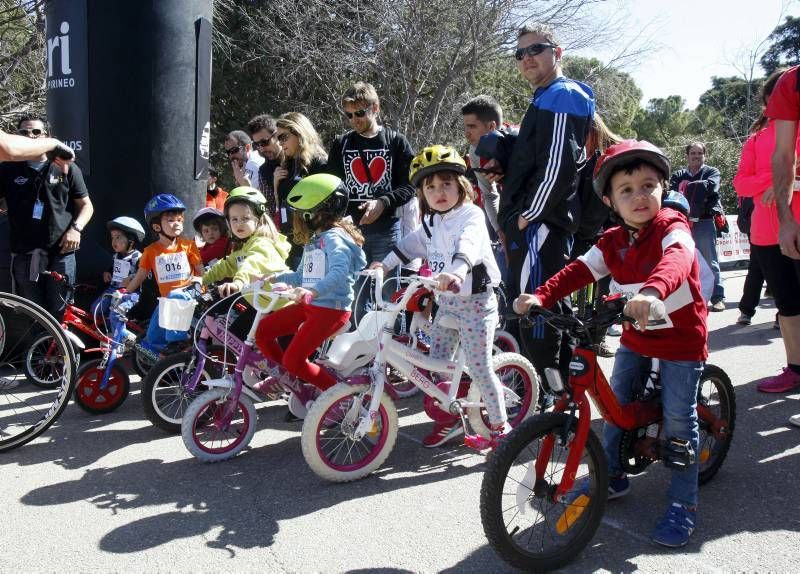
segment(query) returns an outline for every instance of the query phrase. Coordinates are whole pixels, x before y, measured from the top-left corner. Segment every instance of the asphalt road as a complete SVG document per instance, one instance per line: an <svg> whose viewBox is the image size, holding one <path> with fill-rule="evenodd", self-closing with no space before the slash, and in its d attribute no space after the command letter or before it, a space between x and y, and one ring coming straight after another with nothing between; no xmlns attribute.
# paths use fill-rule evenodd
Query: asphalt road
<svg viewBox="0 0 800 574"><path fill-rule="evenodd" d="M249 449L233 460L209 465L192 459L178 436L167 436L144 420L137 384L121 409L106 416L90 416L71 404L60 421L36 442L0 456L3 520L0 566L1 571L127 571L404 572L510 572L485 542L477 508L483 458L460 446L429 450L418 444L428 427L419 396L400 403L401 435L394 451L379 473L353 484L333 485L321 481L308 468L300 451L300 423L283 423L284 406L272 402L259 407L259 429ZM800 479L800 429L789 427L786 418L800 411L800 394L764 395L755 391L756 382L775 373L785 361L779 332L772 327L774 312L771 299L763 301L751 327L734 326L744 271L725 272L728 311L711 315L710 361L724 368L735 384L738 416L732 449L719 475L701 491L697 531L687 547L679 551L660 550L647 537L664 509L667 474L660 464L633 480L632 494L610 504L594 540L565 571L656 572L797 572L800 568Z"/></svg>

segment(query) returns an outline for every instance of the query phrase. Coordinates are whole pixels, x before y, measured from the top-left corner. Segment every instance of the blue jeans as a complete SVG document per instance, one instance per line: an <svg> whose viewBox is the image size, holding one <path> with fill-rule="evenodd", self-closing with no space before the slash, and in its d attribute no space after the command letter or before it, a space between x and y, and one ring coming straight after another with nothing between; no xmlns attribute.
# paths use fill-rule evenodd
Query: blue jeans
<svg viewBox="0 0 800 574"><path fill-rule="evenodd" d="M675 438L689 440L697 458L699 445L699 430L696 411L699 380L704 368L703 361L670 361L661 359L660 363L661 397L663 413L662 439ZM647 373L650 369L650 360L620 345L617 352L610 384L621 405L630 403L634 394L644 382ZM696 506L698 501L698 478L699 466L696 459L694 464L683 470L673 470L670 486L667 494L670 501L690 507ZM603 429L603 443L608 461L610 477L623 474L619 461L620 443L622 432L618 427L606 422Z"/></svg>
<svg viewBox="0 0 800 574"><path fill-rule="evenodd" d="M163 328L159 325L159 307L157 306L151 317L148 327L144 342L150 345L151 348L157 351L163 350L169 343L186 340L189 336L189 332L185 331L168 330ZM184 292L171 292L167 297L188 300L193 297Z"/></svg>
<svg viewBox="0 0 800 574"><path fill-rule="evenodd" d="M373 262L380 262L390 253L392 248L400 241L401 230L399 221L390 228L382 228L378 231L371 231L371 226L367 225L360 228L365 240L363 248L368 266ZM355 292L352 320L356 323L371 307L370 303L373 299L373 293L370 292L369 283L364 284L368 278L359 276L354 286ZM399 287L399 283L395 281L384 281L383 297L386 302ZM393 271L398 278L400 273L400 267Z"/></svg>
<svg viewBox="0 0 800 574"><path fill-rule="evenodd" d="M692 224L692 235L697 248L711 268L714 278L714 286L711 298L711 304L724 300L724 289L722 283L716 247L716 229L713 219L702 219Z"/></svg>
<svg viewBox="0 0 800 574"><path fill-rule="evenodd" d="M14 254L12 262L12 273L16 294L41 306L49 312L61 324L66 307L67 286L62 282L57 282L49 276L41 275L37 281L30 281L30 270L32 255L28 254ZM45 271L53 271L65 276L70 283L74 283L76 275L76 264L74 253L50 255Z"/></svg>

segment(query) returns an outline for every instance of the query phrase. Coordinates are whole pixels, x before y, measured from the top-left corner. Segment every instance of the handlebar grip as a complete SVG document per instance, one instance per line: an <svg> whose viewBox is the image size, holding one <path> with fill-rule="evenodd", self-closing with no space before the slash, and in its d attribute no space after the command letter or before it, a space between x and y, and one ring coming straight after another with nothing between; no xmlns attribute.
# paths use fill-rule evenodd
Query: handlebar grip
<svg viewBox="0 0 800 574"><path fill-rule="evenodd" d="M663 301L657 299L651 303L650 307L649 316L649 320L656 320L656 321L665 319L667 315L666 309Z"/></svg>

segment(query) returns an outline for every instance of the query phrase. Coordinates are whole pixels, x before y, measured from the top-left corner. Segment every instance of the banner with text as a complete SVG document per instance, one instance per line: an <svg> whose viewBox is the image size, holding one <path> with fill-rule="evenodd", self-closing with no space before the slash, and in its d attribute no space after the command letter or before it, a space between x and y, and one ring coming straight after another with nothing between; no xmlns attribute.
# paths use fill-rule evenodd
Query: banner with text
<svg viewBox="0 0 800 574"><path fill-rule="evenodd" d="M750 254L750 246L748 236L739 230L737 222L737 216L733 215L725 215L729 224L730 232L722 234L716 241L718 259L720 263L749 260Z"/></svg>

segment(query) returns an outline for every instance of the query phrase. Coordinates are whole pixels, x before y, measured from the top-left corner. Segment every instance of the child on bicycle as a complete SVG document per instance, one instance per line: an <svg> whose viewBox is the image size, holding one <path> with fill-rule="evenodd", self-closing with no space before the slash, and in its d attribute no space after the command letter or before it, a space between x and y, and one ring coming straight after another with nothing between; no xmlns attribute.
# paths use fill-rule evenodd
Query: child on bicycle
<svg viewBox="0 0 800 574"><path fill-rule="evenodd" d="M337 380L329 371L307 360L320 344L347 324L350 317L356 273L365 267L366 262L362 247L364 240L362 235L349 219L344 217L348 204L348 193L343 183L338 177L328 174L315 174L302 179L292 189L287 197L287 204L296 211L293 236L296 241L306 243L298 271L273 275L270 280L295 286L294 293L298 303L281 308L263 319L257 328L256 343L265 356L281 364L292 374L324 391L336 384ZM277 337L291 334L295 335L284 352L278 344Z"/></svg>
<svg viewBox="0 0 800 574"><path fill-rule="evenodd" d="M150 199L145 205L144 212L145 219L150 229L157 235L158 239L146 247L139 262L139 268L136 274L130 281L127 288L129 292L136 291L151 273L156 280L161 297L170 297L173 290L188 286L193 282L192 278L201 276L203 272L202 261L195 242L181 238L186 208L180 199L170 194L158 194ZM141 347L151 360L158 360L168 343L183 341L187 336L186 332L165 330L159 324L157 307L150 320L147 333ZM171 296L183 298L182 294L175 294Z"/></svg>
<svg viewBox="0 0 800 574"><path fill-rule="evenodd" d="M199 210L193 218L193 226L195 231L202 240L202 246L198 249L204 266L208 267L228 255L229 245L228 227L223 212L213 207L206 207Z"/></svg>
<svg viewBox="0 0 800 574"><path fill-rule="evenodd" d="M472 203L472 186L465 177L466 164L456 150L450 147L435 145L426 148L411 161L410 182L416 187L423 216L423 224L405 237L383 261L372 263L371 268L382 266L386 271L418 257L425 258L439 284L440 289L454 292L440 294L439 307L431 335L430 355L435 358L452 359L457 344L461 342L472 379L479 385L489 418L492 437L487 446L494 446L503 433L509 430L501 383L491 368L494 333L497 320L497 301L493 290L500 282L500 274L496 262L483 211ZM430 448L441 445L463 433L460 417L453 417L452 422L436 423L422 444ZM442 327L439 323L446 314L457 318L458 330Z"/></svg>
<svg viewBox="0 0 800 574"><path fill-rule="evenodd" d="M613 211L621 224L606 231L593 247L531 294L522 294L514 303L514 311L524 314L533 304L549 308L558 300L581 287L610 274L612 278L611 291L631 294L624 313L636 321L635 326L625 324L610 383L620 404L631 402L635 391L648 371L651 358L659 358L664 438L686 439L697 454L699 432L696 410L698 385L707 355L706 303L701 288L700 267L686 216L673 208L661 208L662 198L670 172L669 161L660 149L645 141L627 140L608 148L595 165L593 189ZM698 465L696 461L685 470L673 470L668 494L669 508L653 532L652 540L661 546L684 547L695 528L698 497ZM609 466L609 500L629 493L630 484L620 465L620 429L606 422L604 427L603 440ZM648 321L651 303L663 299L667 314L665 323L651 325Z"/></svg>
<svg viewBox="0 0 800 574"><path fill-rule="evenodd" d="M110 234L112 251L114 251L111 268L103 273L103 279L107 286L102 295L91 304L91 311L94 316L99 311L103 317L108 315L112 299L107 295L122 287L126 287L137 271L141 252L135 247L142 242L145 236L145 230L138 221L131 217L119 216L107 222L107 228Z"/></svg>

